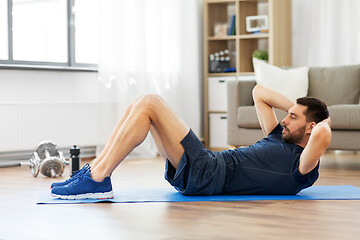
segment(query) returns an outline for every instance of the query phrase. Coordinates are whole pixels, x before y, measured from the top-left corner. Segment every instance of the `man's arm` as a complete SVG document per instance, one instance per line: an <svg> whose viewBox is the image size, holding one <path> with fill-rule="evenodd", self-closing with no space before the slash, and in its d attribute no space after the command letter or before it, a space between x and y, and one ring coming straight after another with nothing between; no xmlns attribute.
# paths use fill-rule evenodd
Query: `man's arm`
<svg viewBox="0 0 360 240"><path fill-rule="evenodd" d="M283 110L287 112L294 104L292 101L280 93L265 87L261 85L256 85L253 90L253 97L258 118L261 127L264 134L268 136L273 129L275 128L278 123L276 116L272 108L277 108Z"/></svg>
<svg viewBox="0 0 360 240"><path fill-rule="evenodd" d="M321 155L325 152L329 145L331 141L332 135L330 125L330 118L316 124L312 130L310 135L309 140L300 157L300 161L298 170L303 175L308 173L315 168Z"/></svg>

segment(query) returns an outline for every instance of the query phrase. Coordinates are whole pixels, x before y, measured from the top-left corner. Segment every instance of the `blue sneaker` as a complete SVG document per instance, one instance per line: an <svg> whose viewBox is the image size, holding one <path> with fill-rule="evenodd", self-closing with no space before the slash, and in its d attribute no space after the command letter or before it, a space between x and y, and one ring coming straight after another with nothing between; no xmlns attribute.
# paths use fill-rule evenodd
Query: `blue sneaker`
<svg viewBox="0 0 360 240"><path fill-rule="evenodd" d="M80 176L66 185L53 188L51 191L52 196L63 199L108 199L113 198L113 194L111 182L110 177L107 177L101 182L94 181L91 177L90 168L85 173Z"/></svg>
<svg viewBox="0 0 360 240"><path fill-rule="evenodd" d="M90 168L90 166L88 162L87 164L83 166L80 170L76 171L71 178L63 182L60 182L52 183L50 189L51 187L51 189L55 187L64 186L68 184L72 181L76 179L82 175L86 170Z"/></svg>

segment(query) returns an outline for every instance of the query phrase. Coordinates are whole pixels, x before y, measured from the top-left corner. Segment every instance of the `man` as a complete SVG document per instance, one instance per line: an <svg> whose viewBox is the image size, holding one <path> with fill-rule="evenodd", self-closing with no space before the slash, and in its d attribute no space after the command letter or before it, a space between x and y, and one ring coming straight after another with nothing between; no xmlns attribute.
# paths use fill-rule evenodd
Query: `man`
<svg viewBox="0 0 360 240"><path fill-rule="evenodd" d="M253 98L262 130L267 137L253 145L245 148L241 148L219 152L214 152L206 149L185 122L178 118L165 102L159 96L153 95L141 96L130 105L112 134L106 146L97 159L91 165L86 165L70 179L64 182L52 184L52 196L67 199L92 198L112 198L113 194L110 178L113 171L130 152L143 141L150 130L161 155L166 161L166 167L165 178L181 193L187 195L238 194L296 194L301 190L312 185L318 178L319 157L324 153L331 141L331 133L329 115L326 105L320 100L313 98L299 98L295 104L280 93L258 85L253 89ZM272 107L281 109L288 112L287 117L282 121L283 127L279 124L273 111Z"/></svg>

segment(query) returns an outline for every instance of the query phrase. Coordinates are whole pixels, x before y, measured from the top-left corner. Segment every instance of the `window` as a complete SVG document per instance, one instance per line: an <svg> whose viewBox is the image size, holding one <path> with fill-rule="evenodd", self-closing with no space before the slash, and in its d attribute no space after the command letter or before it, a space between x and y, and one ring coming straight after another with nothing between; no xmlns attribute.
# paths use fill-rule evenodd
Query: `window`
<svg viewBox="0 0 360 240"><path fill-rule="evenodd" d="M3 60L8 59L8 33L7 28L8 24L7 17L7 8L8 10L7 4L7 0L0 0L0 60Z"/></svg>
<svg viewBox="0 0 360 240"><path fill-rule="evenodd" d="M100 42L99 36L100 22L99 16L100 2L99 0L75 0L75 58L75 62L85 62L94 64L98 63L99 55L99 48L94 46L99 46Z"/></svg>
<svg viewBox="0 0 360 240"><path fill-rule="evenodd" d="M13 40L13 59L20 61L56 62L67 62L67 14L66 0L12 0L13 24L12 28Z"/></svg>
<svg viewBox="0 0 360 240"><path fill-rule="evenodd" d="M100 0L0 0L0 63L12 65L36 65L59 66L82 67L96 67L99 57L99 34Z"/></svg>

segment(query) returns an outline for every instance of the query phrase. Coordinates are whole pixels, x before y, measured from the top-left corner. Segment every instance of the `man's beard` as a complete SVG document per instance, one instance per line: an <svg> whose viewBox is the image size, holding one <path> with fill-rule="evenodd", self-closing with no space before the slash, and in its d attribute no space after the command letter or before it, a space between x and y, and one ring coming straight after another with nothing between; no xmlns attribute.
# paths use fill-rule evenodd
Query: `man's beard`
<svg viewBox="0 0 360 240"><path fill-rule="evenodd" d="M282 138L285 142L293 144L300 143L304 136L305 131L306 127L306 126L300 128L295 131L296 132L291 133L289 130L289 129L284 126L284 127L287 131L282 134Z"/></svg>

